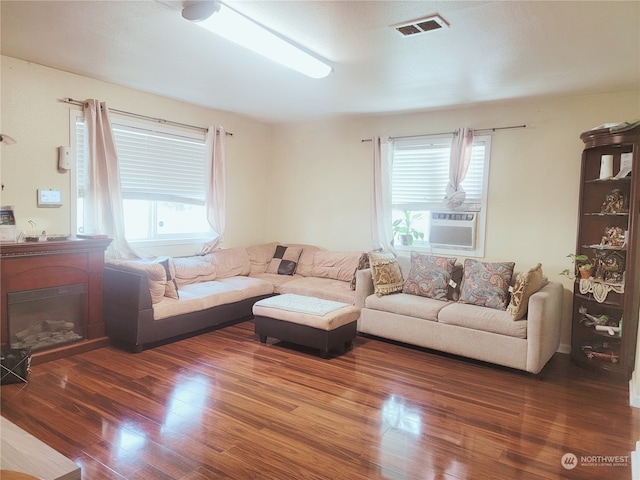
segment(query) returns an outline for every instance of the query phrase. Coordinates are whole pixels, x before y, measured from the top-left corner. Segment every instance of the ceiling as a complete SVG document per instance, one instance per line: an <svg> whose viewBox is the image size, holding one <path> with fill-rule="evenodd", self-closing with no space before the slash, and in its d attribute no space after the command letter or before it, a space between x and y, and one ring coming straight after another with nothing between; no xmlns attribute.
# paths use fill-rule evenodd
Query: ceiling
<svg viewBox="0 0 640 480"><path fill-rule="evenodd" d="M509 99L554 95L578 95L640 89L640 1L565 1L230 1L226 3L327 59L335 70L325 79L312 79L268 61L202 29L181 17L183 1L1 1L1 54L218 110L235 112L269 122L294 122L340 115L407 112ZM391 26L437 13L449 23L450 27L403 39ZM74 91L64 91L59 95L74 97Z"/></svg>

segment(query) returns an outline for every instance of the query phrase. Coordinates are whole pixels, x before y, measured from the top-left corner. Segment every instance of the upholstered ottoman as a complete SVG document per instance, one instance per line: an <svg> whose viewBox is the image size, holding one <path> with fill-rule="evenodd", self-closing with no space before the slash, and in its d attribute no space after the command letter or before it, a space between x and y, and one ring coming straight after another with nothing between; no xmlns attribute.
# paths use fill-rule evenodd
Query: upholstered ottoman
<svg viewBox="0 0 640 480"><path fill-rule="evenodd" d="M264 299L254 303L253 312L255 319L255 331L259 338L261 343L265 343L268 336L289 342L313 348L318 348L322 358L327 358L330 350L337 350L342 354L351 344L356 335L357 321L360 315L359 309L352 305L333 301L293 294L283 294Z"/></svg>

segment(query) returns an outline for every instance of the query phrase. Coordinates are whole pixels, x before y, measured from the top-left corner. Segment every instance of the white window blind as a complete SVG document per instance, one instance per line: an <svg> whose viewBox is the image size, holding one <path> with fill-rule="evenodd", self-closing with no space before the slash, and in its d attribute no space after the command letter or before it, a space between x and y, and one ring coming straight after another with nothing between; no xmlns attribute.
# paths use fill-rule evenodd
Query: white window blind
<svg viewBox="0 0 640 480"><path fill-rule="evenodd" d="M113 124L113 129L120 166L121 185L123 197L133 199L179 202L203 205L205 198L205 181L206 169L204 159L204 139L199 141L189 138Z"/></svg>
<svg viewBox="0 0 640 480"><path fill-rule="evenodd" d="M80 199L85 197L85 181L87 173L87 166L89 148L88 147L88 134L84 119L82 116L77 116L75 121L76 171L77 195Z"/></svg>
<svg viewBox="0 0 640 480"><path fill-rule="evenodd" d="M121 185L123 198L132 199L176 202L203 205L205 200L206 172L204 138L194 138L117 123L113 121L112 126L119 161ZM83 197L88 155L88 145L87 132L84 120L80 118L76 122L78 196Z"/></svg>
<svg viewBox="0 0 640 480"><path fill-rule="evenodd" d="M392 208L401 210L420 211L426 211L442 209L447 184L449 180L449 169L451 142L451 137L440 137L436 138L425 137L416 139L398 139L394 143L392 178ZM485 148L485 140L481 137L477 137L474 141L470 165L462 186L466 193L465 210L478 210L481 206L484 188Z"/></svg>

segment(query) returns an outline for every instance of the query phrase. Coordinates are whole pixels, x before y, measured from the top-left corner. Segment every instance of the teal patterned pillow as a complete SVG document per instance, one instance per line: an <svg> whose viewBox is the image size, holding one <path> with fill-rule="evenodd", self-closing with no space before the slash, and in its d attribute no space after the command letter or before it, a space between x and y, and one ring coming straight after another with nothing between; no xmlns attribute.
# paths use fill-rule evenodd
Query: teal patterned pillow
<svg viewBox="0 0 640 480"><path fill-rule="evenodd" d="M456 260L456 258L449 258L433 256L412 251L411 254L411 266L409 274L403 286L403 293L417 295L446 301L449 284Z"/></svg>
<svg viewBox="0 0 640 480"><path fill-rule="evenodd" d="M477 305L502 310L506 310L509 300L509 293L508 291L512 276L515 263L511 262L488 263L470 259L466 259L464 263L464 271L459 302L464 303Z"/></svg>

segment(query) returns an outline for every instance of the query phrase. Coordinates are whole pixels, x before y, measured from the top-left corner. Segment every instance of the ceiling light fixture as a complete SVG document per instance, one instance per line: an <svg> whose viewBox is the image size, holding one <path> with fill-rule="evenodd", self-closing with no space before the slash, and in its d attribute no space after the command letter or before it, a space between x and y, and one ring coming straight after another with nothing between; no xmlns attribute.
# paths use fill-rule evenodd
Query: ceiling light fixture
<svg viewBox="0 0 640 480"><path fill-rule="evenodd" d="M223 3L218 1L199 1L186 6L182 11L182 16L186 19L194 22L198 25L235 43L287 67L313 78L324 78L332 72L332 67L293 44L276 33Z"/></svg>

